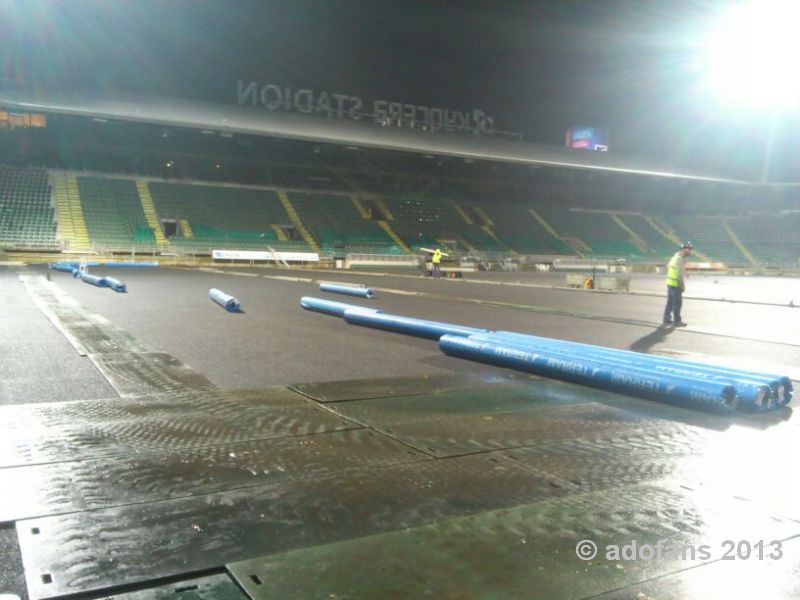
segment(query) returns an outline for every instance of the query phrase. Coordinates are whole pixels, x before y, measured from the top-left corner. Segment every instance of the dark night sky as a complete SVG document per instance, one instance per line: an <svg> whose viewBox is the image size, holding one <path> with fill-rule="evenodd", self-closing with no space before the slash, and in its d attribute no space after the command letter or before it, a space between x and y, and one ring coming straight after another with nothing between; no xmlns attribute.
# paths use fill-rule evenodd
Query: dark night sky
<svg viewBox="0 0 800 600"><path fill-rule="evenodd" d="M237 80L246 79L456 109L481 108L495 117L497 128L522 132L529 141L560 144L569 125L590 125L610 129L612 150L659 155L685 163L748 165L761 161L771 120L766 115L740 115L722 110L696 85L701 78L692 67L700 35L717 14L720 4L687 0L554 0L550 1L334 0L70 0L0 0L0 67L5 83L22 78L28 87L131 91L235 102ZM795 123L782 116L773 153L772 177L792 180Z"/></svg>

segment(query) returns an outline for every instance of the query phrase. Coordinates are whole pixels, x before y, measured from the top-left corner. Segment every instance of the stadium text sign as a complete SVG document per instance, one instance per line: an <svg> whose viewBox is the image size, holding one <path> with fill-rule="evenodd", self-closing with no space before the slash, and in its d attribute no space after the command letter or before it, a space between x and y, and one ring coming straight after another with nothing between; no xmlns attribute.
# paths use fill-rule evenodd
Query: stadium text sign
<svg viewBox="0 0 800 600"><path fill-rule="evenodd" d="M463 111L396 102L379 99L369 101L353 95L306 89L296 89L271 83L260 85L254 81L238 80L237 101L239 105L246 106L261 107L271 110L296 111L301 113L321 115L330 118L360 120L364 118L374 119L378 124L420 128L482 132L491 131L494 127L494 120L479 109Z"/></svg>

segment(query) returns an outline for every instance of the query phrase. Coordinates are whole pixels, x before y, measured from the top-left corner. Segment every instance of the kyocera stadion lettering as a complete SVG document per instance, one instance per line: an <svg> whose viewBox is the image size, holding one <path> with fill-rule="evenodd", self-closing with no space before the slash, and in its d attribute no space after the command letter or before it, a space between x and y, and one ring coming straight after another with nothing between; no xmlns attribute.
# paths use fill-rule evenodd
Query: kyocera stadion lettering
<svg viewBox="0 0 800 600"><path fill-rule="evenodd" d="M482 110L462 111L380 100L365 101L359 96L335 93L320 92L310 89L294 89L290 87L273 84L266 84L259 86L257 82L239 80L237 91L237 104L276 110L295 111L308 114L314 114L332 118L347 118L355 120L371 118L381 125L397 125L409 127L426 127L432 130L464 130L472 132L488 132L494 129L493 118L487 116Z"/></svg>

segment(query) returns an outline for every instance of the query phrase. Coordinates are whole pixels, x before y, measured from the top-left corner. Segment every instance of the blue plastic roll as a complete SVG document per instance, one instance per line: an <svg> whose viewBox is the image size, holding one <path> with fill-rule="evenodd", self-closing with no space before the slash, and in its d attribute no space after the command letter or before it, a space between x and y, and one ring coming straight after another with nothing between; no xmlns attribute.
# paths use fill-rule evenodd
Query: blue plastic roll
<svg viewBox="0 0 800 600"><path fill-rule="evenodd" d="M598 346L505 331L492 332L493 339L508 341L532 347L552 347L562 351L571 351L586 355L608 359L614 358L633 361L642 366L664 372L692 370L695 377L733 382L738 391L750 390L740 397L741 401L757 410L763 408L775 408L786 405L791 401L793 390L792 382L788 377L775 374L757 372L688 361ZM763 384L770 388L771 393L762 407L758 399L760 394L757 388Z"/></svg>
<svg viewBox="0 0 800 600"><path fill-rule="evenodd" d="M371 313L360 310L345 310L344 319L349 323L419 337L436 340L445 335L461 336L465 337L481 333L488 333L488 330L468 327L440 322L425 320L394 315L377 312Z"/></svg>
<svg viewBox="0 0 800 600"><path fill-rule="evenodd" d="M360 305L349 304L312 297L302 297L300 302L301 306L307 310L323 313L343 318L347 310L358 310L364 312L371 312L373 313L382 312L377 309L359 306Z"/></svg>
<svg viewBox="0 0 800 600"><path fill-rule="evenodd" d="M224 308L229 312L241 312L241 303L235 298L215 288L209 289L209 297L215 302Z"/></svg>
<svg viewBox="0 0 800 600"><path fill-rule="evenodd" d="M370 288L366 288L342 285L324 283L319 285L321 291L341 294L366 298L370 299L374 297L374 291Z"/></svg>
<svg viewBox="0 0 800 600"><path fill-rule="evenodd" d="M98 287L109 287L109 285L106 278L93 275L87 272L80 272L79 275L83 282L94 285Z"/></svg>
<svg viewBox="0 0 800 600"><path fill-rule="evenodd" d="M559 344L560 340L552 340L553 344L527 342L521 334L510 334L503 332L508 335L499 335L494 333L471 336L475 339L494 342L531 352L544 353L556 352L560 355L568 355L577 361L586 359L600 361L617 367L638 369L670 377L674 376L733 385L735 389L739 408L757 412L761 412L777 406L777 401L773 396L773 392L766 380L754 381L739 374L733 375L721 375L709 370L703 370L703 365L689 362L671 361L663 364L658 361L658 357L628 351L600 348L596 351L577 348L585 345L568 343L563 345Z"/></svg>
<svg viewBox="0 0 800 600"><path fill-rule="evenodd" d="M439 341L439 347L447 355L526 372L625 394L712 412L731 413L737 404L735 387L721 382L694 380L688 378L655 373L645 370L611 365L601 360L579 359L571 355L552 352L534 352L498 342L443 334Z"/></svg>
<svg viewBox="0 0 800 600"><path fill-rule="evenodd" d="M109 287L116 292L121 293L127 293L127 285L114 278L106 276L105 279Z"/></svg>

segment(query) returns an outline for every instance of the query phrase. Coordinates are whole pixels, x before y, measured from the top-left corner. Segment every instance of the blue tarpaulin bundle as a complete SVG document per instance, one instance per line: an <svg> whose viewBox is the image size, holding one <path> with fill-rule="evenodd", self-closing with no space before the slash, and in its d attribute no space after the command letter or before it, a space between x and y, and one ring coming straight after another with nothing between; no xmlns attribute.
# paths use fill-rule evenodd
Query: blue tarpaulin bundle
<svg viewBox="0 0 800 600"><path fill-rule="evenodd" d="M731 368L512 332L487 330L384 313L380 310L304 296L300 302L304 308L344 318L348 323L438 340L440 349L449 355L663 402L714 412L730 413L736 408L751 412L760 412L779 408L789 403L793 394L792 382L787 376Z"/></svg>
<svg viewBox="0 0 800 600"><path fill-rule="evenodd" d="M209 297L216 303L223 307L229 312L241 312L241 303L235 298L215 288L209 289Z"/></svg>

